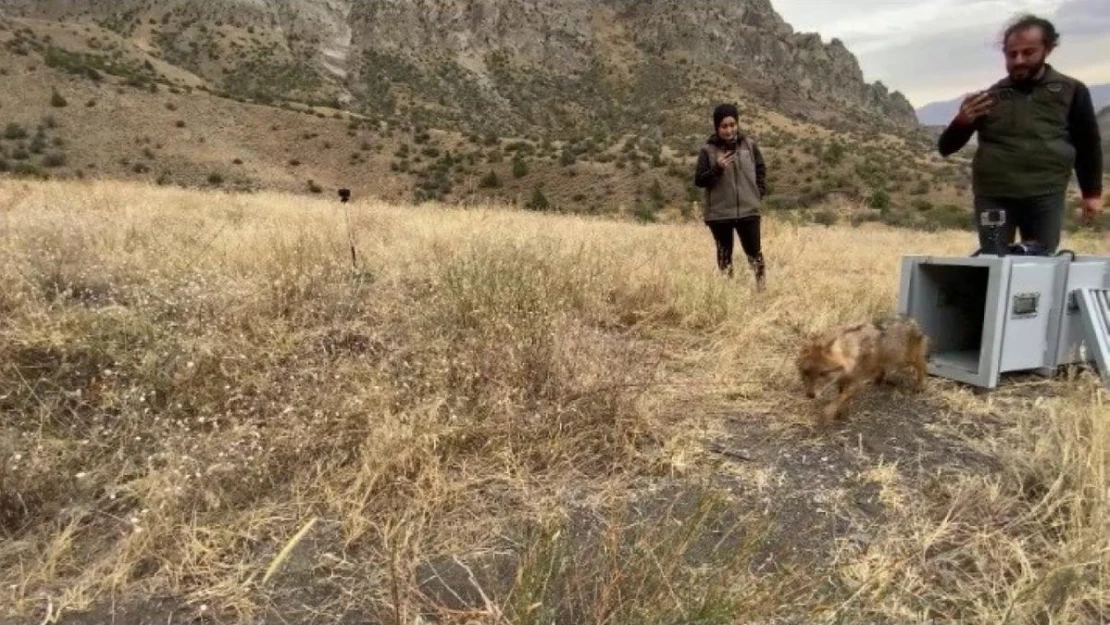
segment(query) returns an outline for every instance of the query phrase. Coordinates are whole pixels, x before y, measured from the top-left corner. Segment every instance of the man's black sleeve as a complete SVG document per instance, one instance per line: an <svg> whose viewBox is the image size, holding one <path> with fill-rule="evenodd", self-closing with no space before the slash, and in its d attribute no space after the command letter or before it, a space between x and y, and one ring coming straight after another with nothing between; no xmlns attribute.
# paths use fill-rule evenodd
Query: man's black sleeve
<svg viewBox="0 0 1110 625"><path fill-rule="evenodd" d="M758 191L759 190L760 198L766 195L767 190L766 181L766 165L760 150L757 145L752 143L752 154L755 166Z"/></svg>
<svg viewBox="0 0 1110 625"><path fill-rule="evenodd" d="M1075 171L1078 184L1084 198L1099 197L1102 192L1103 157L1099 127L1090 92L1086 85L1080 84L1073 99L1068 119L1069 135L1076 150Z"/></svg>
<svg viewBox="0 0 1110 625"><path fill-rule="evenodd" d="M942 133L938 140L938 150L942 157L946 157L957 152L965 146L980 126L979 120L976 120L972 125L968 126L960 125L954 119Z"/></svg>
<svg viewBox="0 0 1110 625"><path fill-rule="evenodd" d="M707 150L700 150L696 167L694 185L701 188L708 188L715 185L720 176L720 172L716 169L716 164L711 162Z"/></svg>

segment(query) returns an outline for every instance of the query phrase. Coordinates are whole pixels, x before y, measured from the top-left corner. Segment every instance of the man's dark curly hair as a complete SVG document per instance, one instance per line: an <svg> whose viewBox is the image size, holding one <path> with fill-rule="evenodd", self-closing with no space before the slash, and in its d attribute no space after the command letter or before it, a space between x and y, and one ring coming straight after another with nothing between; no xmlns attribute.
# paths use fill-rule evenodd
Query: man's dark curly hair
<svg viewBox="0 0 1110 625"><path fill-rule="evenodd" d="M1047 49L1053 49L1059 44L1060 36L1055 26L1048 20L1032 14L1024 14L1015 19L1005 30L1002 40L1002 44L1004 48L1012 34L1031 28L1039 28L1042 33L1044 43Z"/></svg>

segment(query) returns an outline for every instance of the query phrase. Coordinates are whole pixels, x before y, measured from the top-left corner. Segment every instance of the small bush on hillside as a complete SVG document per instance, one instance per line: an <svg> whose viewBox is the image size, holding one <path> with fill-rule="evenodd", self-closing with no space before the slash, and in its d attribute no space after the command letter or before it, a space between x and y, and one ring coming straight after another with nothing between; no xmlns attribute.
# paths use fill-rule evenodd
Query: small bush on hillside
<svg viewBox="0 0 1110 625"><path fill-rule="evenodd" d="M644 223L653 223L658 220L657 211L650 205L638 200L634 206L632 213L634 218L638 221Z"/></svg>
<svg viewBox="0 0 1110 625"><path fill-rule="evenodd" d="M216 186L223 185L224 179L222 175L218 173L212 173L207 176L207 182L211 185Z"/></svg>
<svg viewBox="0 0 1110 625"><path fill-rule="evenodd" d="M536 187L533 192L532 196L525 206L531 210L547 210L550 206L549 201L548 200L539 187Z"/></svg>
<svg viewBox="0 0 1110 625"><path fill-rule="evenodd" d="M800 204L798 198L790 196L780 195L769 195L763 200L763 204L770 210L791 210L800 208ZM696 191L698 187L693 187ZM700 194L695 199L700 198Z"/></svg>
<svg viewBox="0 0 1110 625"><path fill-rule="evenodd" d="M813 222L825 226L832 226L837 224L838 220L837 214L832 209L822 209L815 212L812 217Z"/></svg>
<svg viewBox="0 0 1110 625"><path fill-rule="evenodd" d="M878 189L872 193L869 202L870 207L881 210L888 209L891 204L891 199L889 193L884 189Z"/></svg>
<svg viewBox="0 0 1110 625"><path fill-rule="evenodd" d="M67 156L63 153L57 152L46 155L43 160L43 166L50 168L55 168L64 166L67 162Z"/></svg>
<svg viewBox="0 0 1110 625"><path fill-rule="evenodd" d="M487 175L483 176L479 183L479 187L485 189L499 188L501 184L500 180L495 172L490 171Z"/></svg>
<svg viewBox="0 0 1110 625"><path fill-rule="evenodd" d="M40 176L40 170L34 165L27 162L16 162L10 171L15 175L21 177L36 177Z"/></svg>
<svg viewBox="0 0 1110 625"><path fill-rule="evenodd" d="M29 145L29 151L34 154L43 154L47 146L47 141L44 133L40 130L32 139Z"/></svg>
<svg viewBox="0 0 1110 625"><path fill-rule="evenodd" d="M944 204L930 211L928 215L928 221L943 229L966 230L975 230L972 216L969 210L957 205L951 204Z"/></svg>
<svg viewBox="0 0 1110 625"><path fill-rule="evenodd" d="M514 158L512 172L515 178L520 178L525 176L530 172L527 165L519 156Z"/></svg>
<svg viewBox="0 0 1110 625"><path fill-rule="evenodd" d="M662 209L666 200L665 195L658 180L654 180L648 192L649 197L656 209Z"/></svg>
<svg viewBox="0 0 1110 625"><path fill-rule="evenodd" d="M28 135L28 131L18 124L13 122L8 124L5 128L4 134L4 138L10 140L17 140L26 138Z"/></svg>
<svg viewBox="0 0 1110 625"><path fill-rule="evenodd" d="M68 102L58 91L54 90L51 97L50 103L52 107L58 108L62 108L68 106Z"/></svg>
<svg viewBox="0 0 1110 625"><path fill-rule="evenodd" d="M307 183L308 190L312 193L317 194L321 193L323 190L323 188L313 180L309 179Z"/></svg>

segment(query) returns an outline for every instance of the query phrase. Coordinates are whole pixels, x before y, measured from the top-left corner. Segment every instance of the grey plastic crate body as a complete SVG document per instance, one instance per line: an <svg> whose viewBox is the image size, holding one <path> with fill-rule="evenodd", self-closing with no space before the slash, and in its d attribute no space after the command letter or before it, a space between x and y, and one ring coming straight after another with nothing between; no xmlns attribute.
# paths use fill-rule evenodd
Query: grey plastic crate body
<svg viewBox="0 0 1110 625"><path fill-rule="evenodd" d="M1058 338L1056 348L1055 367L1092 361L1088 348L1086 355L1081 352L1081 346L1085 344L1086 338L1084 322L1076 297L1077 290L1083 288L1110 288L1110 257L1081 257L1068 265L1065 281L1065 304L1060 314Z"/></svg>
<svg viewBox="0 0 1110 625"><path fill-rule="evenodd" d="M903 258L898 310L917 320L931 339L932 347L928 366L930 374L985 388L995 388L1002 373L1024 371L1051 374L1059 365L1077 362L1080 357L1076 347L1084 341L1082 322L1075 313L1067 310L1070 293L1080 286L1102 286L1110 272L1110 259L1083 258L1073 263L1069 257L1035 257L1013 256L945 257L909 256Z"/></svg>
<svg viewBox="0 0 1110 625"><path fill-rule="evenodd" d="M1106 387L1110 389L1110 288L1100 288L1084 287L1075 291L1081 313L1080 318L1084 327L1087 351L1091 359L1095 361L1099 370L1103 382Z"/></svg>

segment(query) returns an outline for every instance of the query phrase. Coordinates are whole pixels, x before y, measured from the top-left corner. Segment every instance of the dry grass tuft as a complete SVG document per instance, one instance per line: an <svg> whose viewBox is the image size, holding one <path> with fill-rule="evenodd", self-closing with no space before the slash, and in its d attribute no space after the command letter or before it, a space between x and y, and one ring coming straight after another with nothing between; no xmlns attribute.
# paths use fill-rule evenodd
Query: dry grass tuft
<svg viewBox="0 0 1110 625"><path fill-rule="evenodd" d="M730 284L714 275L712 241L701 226L642 226L475 208L397 207L362 201L350 206L359 262L352 268L344 219L337 204L273 194L237 195L101 183L0 186L0 603L9 617L37 619L165 599L178 614L218 614L233 621L278 613L291 621L358 619L410 624L415 617L517 623L735 622L785 614L916 621L946 617L964 622L1076 622L1107 617L1106 396L1088 376L1053 383L1055 397L982 399L938 380L928 395L945 416L928 426L947 432L989 422L962 442L993 460L995 470L923 476L906 471L910 458L866 458L860 479L882 486L883 531L865 546L828 536L829 562L760 567L780 523L758 512L702 449L705 442L731 433L727 414L778 414L765 420L783 451L836 439L809 430L789 359L804 332L891 309L902 253L967 254L965 235L908 233L881 228L806 228L769 220L765 226L770 288L757 295L747 275ZM779 467L751 467L760 491L773 488ZM1080 251L1098 249L1097 239L1069 242Z"/></svg>

